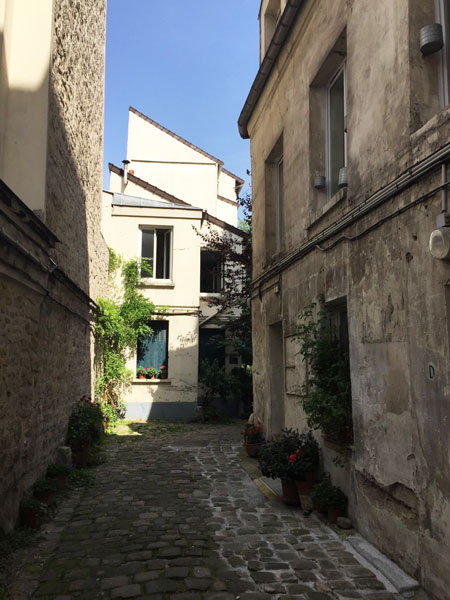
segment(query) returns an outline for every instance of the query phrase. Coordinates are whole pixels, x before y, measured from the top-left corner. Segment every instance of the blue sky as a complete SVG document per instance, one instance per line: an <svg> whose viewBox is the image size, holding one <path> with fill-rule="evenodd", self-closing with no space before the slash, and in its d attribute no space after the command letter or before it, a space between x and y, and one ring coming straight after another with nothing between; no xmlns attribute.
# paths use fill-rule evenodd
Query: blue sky
<svg viewBox="0 0 450 600"><path fill-rule="evenodd" d="M249 142L240 138L237 127L237 120L257 71L259 62L258 21L259 0L126 0L108 0L107 26L105 110L104 185L108 190L109 178L107 163L112 162L120 166L125 157L128 114L128 106L132 106L206 151L223 160L227 169L249 181L246 170L250 168Z"/></svg>

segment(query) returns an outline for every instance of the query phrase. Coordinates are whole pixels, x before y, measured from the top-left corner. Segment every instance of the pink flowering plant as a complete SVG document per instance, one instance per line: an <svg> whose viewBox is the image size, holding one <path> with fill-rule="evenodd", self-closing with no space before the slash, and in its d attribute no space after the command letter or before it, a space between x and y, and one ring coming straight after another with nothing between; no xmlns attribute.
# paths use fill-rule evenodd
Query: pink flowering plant
<svg viewBox="0 0 450 600"><path fill-rule="evenodd" d="M243 436L244 444L253 444L260 443L264 441L264 437L262 428L262 424L258 423L255 424L250 422L244 424L244 428L241 433Z"/></svg>

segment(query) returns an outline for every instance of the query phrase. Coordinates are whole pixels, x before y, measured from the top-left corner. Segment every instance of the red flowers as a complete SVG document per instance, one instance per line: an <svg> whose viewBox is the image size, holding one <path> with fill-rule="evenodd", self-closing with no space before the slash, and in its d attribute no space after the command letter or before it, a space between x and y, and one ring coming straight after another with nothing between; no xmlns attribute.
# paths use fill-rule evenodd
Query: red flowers
<svg viewBox="0 0 450 600"><path fill-rule="evenodd" d="M166 368L165 365L161 365L160 369L162 370Z"/></svg>

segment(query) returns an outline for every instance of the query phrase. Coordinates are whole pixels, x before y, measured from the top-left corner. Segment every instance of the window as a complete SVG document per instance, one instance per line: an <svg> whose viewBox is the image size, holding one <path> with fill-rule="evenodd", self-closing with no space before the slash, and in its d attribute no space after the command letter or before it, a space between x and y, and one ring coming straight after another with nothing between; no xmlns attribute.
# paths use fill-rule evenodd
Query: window
<svg viewBox="0 0 450 600"><path fill-rule="evenodd" d="M157 228L153 229L141 228L142 239L141 248L141 257L146 260L141 270L141 277L160 279L171 279L171 243L172 233L171 229L167 229Z"/></svg>
<svg viewBox="0 0 450 600"><path fill-rule="evenodd" d="M266 161L265 170L265 193L266 223L266 250L268 259L284 250L284 175L283 152L283 140L281 136Z"/></svg>
<svg viewBox="0 0 450 600"><path fill-rule="evenodd" d="M222 290L222 264L221 257L219 252L206 249L201 249L201 263L200 286L200 292L207 293L220 293Z"/></svg>
<svg viewBox="0 0 450 600"><path fill-rule="evenodd" d="M345 69L343 66L332 80L327 90L327 166L329 187L329 194L332 196L339 191L339 173L340 169L346 166L347 159L346 152L346 92Z"/></svg>
<svg viewBox="0 0 450 600"><path fill-rule="evenodd" d="M310 187L312 215L326 206L329 199L339 191L339 173L341 169L347 166L347 137L346 72L345 59L347 52L346 33L345 29L336 41L333 47L324 60L310 85L309 104L310 119L309 134L311 189Z"/></svg>
<svg viewBox="0 0 450 600"><path fill-rule="evenodd" d="M137 352L137 368L142 367L146 368L153 367L159 371L164 364L166 373L168 373L168 321L151 321L150 326L154 333L143 341L138 343Z"/></svg>

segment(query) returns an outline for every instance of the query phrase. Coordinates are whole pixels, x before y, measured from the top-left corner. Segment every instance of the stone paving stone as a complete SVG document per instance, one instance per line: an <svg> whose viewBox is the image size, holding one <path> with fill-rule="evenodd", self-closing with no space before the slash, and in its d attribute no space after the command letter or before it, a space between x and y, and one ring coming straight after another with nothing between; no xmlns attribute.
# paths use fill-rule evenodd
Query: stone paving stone
<svg viewBox="0 0 450 600"><path fill-rule="evenodd" d="M290 508L263 495L241 466L238 455L241 450L240 424L219 426L197 425L172 433L124 437L110 436L104 446L109 461L96 468L94 486L73 496L60 506L55 517L54 546L30 576L39 580L33 597L70 600L96 598L145 598L153 600L236 600L237 595L243 600L328 600L332 598L397 600L367 568L361 565L329 528L313 515L304 516L301 510Z"/></svg>

